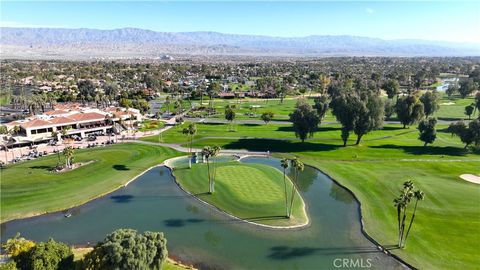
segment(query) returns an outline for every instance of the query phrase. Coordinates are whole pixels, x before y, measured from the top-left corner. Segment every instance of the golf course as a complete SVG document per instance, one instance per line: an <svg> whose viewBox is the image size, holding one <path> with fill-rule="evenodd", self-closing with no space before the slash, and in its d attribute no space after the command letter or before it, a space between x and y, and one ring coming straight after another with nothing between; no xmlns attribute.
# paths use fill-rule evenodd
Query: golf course
<svg viewBox="0 0 480 270"><path fill-rule="evenodd" d="M234 161L228 162L217 162L215 170L215 191L212 195L208 193L208 180L207 163L193 164L192 168L173 168L173 173L178 183L188 192L230 214L241 219L254 223L279 227L300 227L308 224L308 219L303 200L298 191L294 190L294 197L292 215L287 219L286 206L286 200L290 205L293 183L286 175L285 183L281 172L274 168L260 164L245 164Z"/></svg>
<svg viewBox="0 0 480 270"><path fill-rule="evenodd" d="M229 123L197 123L197 131L192 141L192 147L199 149L205 146L217 145L226 150L269 151L275 157L299 158L307 165L318 169L352 192L359 202L365 232L390 252L419 269L475 269L480 263L478 252L478 240L480 236L480 195L480 186L460 179L461 174L480 175L480 155L476 151L466 149L458 137L454 137L446 131L448 124L438 123L435 143L425 146L418 140L419 132L415 127L405 128L399 124L386 123L381 129L366 134L359 145L354 145L356 139L351 135L345 148L341 139L341 128L339 124L321 124L317 131L303 143L296 137L290 124L269 123L265 124L235 123L233 131ZM75 162L84 162L89 164L68 172L56 173L51 171L58 161L58 157L54 155L2 168L1 222L70 208L84 203L119 188L149 168L161 164L164 160L186 154L175 151L171 147L190 147L190 139L181 131L191 123L186 122L170 129L159 135L141 138L138 142L121 144L100 148L78 150L75 155ZM208 176L206 164L194 164L192 169L181 168L173 170L173 174L182 188L206 202L236 217L259 224L275 226L294 226L308 223L308 206L297 192L295 197L292 218L285 218L285 203L283 175L281 171L261 164L246 164L230 161L216 163L215 193L208 195ZM406 248L396 248L397 233L396 212L393 201L400 191L403 183L410 180L426 194L424 201L420 202ZM445 117L462 118L452 106L452 110L445 110ZM291 191L292 179L288 179L287 194Z"/></svg>

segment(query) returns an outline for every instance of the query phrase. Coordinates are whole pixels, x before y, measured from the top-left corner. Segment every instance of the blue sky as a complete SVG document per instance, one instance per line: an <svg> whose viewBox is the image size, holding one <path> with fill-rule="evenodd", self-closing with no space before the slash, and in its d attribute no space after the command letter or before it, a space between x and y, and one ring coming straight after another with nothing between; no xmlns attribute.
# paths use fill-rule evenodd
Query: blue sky
<svg viewBox="0 0 480 270"><path fill-rule="evenodd" d="M336 35L351 35L375 37L386 39L417 39L480 43L480 1L474 1L347 1L241 1L145 1L54 1L50 2L36 1L1 1L0 5L0 25L15 27L52 27L109 29L131 27L170 32L201 31L213 31L227 33L281 36Z"/></svg>

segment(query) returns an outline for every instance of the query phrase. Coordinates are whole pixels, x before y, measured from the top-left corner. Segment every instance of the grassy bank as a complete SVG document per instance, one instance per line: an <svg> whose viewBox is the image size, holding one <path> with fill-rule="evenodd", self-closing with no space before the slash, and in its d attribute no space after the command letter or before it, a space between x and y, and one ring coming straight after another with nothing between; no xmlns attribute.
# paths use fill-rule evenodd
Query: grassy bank
<svg viewBox="0 0 480 270"><path fill-rule="evenodd" d="M291 219L285 218L285 201L283 176L281 172L276 169L266 165L258 164L245 164L234 161L232 162L216 163L215 191L213 194L208 194L207 165L202 163L197 164L193 164L192 169L184 168L174 169L174 174L179 184L189 192L195 195L201 199L235 216L245 220L261 224L286 227L287 226L296 226L306 224L308 221L305 211L305 205L298 192L295 192L294 204ZM292 187L292 182L287 179L287 197L290 203Z"/></svg>
<svg viewBox="0 0 480 270"><path fill-rule="evenodd" d="M58 162L57 155L52 155L31 161L8 166L1 169L1 189L2 193L1 200L1 221L4 222L12 219L65 209L78 205L106 193L110 192L124 184L150 167L159 164L164 160L180 154L171 149L141 144L119 144L108 147L78 150L75 155L75 162L81 162L94 161L89 164L69 172L59 173L50 172Z"/></svg>
<svg viewBox="0 0 480 270"><path fill-rule="evenodd" d="M307 163L322 170L354 192L360 201L367 232L383 245L388 247L394 245L396 240L396 213L392 201L398 194L403 182L410 179L414 181L417 187L426 193L426 200L421 203L405 250L392 249L391 251L420 269L475 269L480 263L477 244L480 237L480 186L461 180L458 175L465 173L480 174L480 155L464 150L461 141L442 130L447 125L438 125L437 139L432 145L425 147L418 139L418 131L414 128L404 129L399 125L386 125L384 129L366 135L359 146L354 146L354 134L349 141L349 146L343 148L340 138L340 130L338 125L324 125L313 137L303 144L296 139L289 125L239 125L236 132L226 133L227 125L198 125L199 135L194 144L197 148L206 145L219 145L226 149L267 150L297 155ZM176 135L176 130L169 130L165 137L172 142L187 144L187 137Z"/></svg>

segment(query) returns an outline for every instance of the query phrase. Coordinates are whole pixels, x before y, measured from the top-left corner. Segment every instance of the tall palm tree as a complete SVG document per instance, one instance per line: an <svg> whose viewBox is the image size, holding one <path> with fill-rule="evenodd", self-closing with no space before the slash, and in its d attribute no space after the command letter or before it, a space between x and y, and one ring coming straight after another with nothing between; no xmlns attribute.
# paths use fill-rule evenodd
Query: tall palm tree
<svg viewBox="0 0 480 270"><path fill-rule="evenodd" d="M414 187L413 183L410 179L409 181L404 182L403 187L399 196L394 200L394 204L397 209L398 232L398 248L402 247L402 242L404 233L406 216L408 204L409 204L413 196L413 191Z"/></svg>
<svg viewBox="0 0 480 270"><path fill-rule="evenodd" d="M63 153L65 157L66 165L67 168L72 168L73 163L74 151L73 147L69 146L63 149Z"/></svg>
<svg viewBox="0 0 480 270"><path fill-rule="evenodd" d="M285 216L288 217L288 197L287 192L286 175L286 170L289 166L289 161L287 158L283 158L281 161L281 165L283 169L284 190L285 194Z"/></svg>
<svg viewBox="0 0 480 270"><path fill-rule="evenodd" d="M60 163L60 154L58 150L57 144L55 144L55 148L54 146L56 153L57 151L58 163L57 165L61 164ZM52 131L51 133L51 137L55 139L58 139L58 132L56 131Z"/></svg>
<svg viewBox="0 0 480 270"><path fill-rule="evenodd" d="M304 170L304 164L297 158L295 158L291 160L291 164L294 169L294 179L292 187L292 192L291 197L290 208L288 216L288 218L290 218L292 213L295 193L297 189L297 185L299 172Z"/></svg>
<svg viewBox="0 0 480 270"><path fill-rule="evenodd" d="M211 194L213 193L212 186L211 181L212 183L210 168L209 160L213 152L213 151L212 147L208 146L205 146L202 150L202 156L206 159L207 167L207 173L209 184L209 191L207 191Z"/></svg>
<svg viewBox="0 0 480 270"><path fill-rule="evenodd" d="M216 173L216 159L213 159L213 167L212 184L212 192L214 192L215 181ZM221 148L218 146L213 146L212 149L213 151L211 156L215 158L220 152Z"/></svg>
<svg viewBox="0 0 480 270"><path fill-rule="evenodd" d="M189 150L189 154L192 155L192 144L194 135L197 133L197 129L195 123L190 123L188 127L183 129L182 133L188 136L189 136L190 141ZM191 168L191 158L193 157L190 157L189 160L189 168Z"/></svg>
<svg viewBox="0 0 480 270"><path fill-rule="evenodd" d="M414 220L418 204L419 201L424 200L425 196L424 192L420 191L421 190L416 190L413 195L414 198L416 199L413 213L411 218L410 223L408 228L404 239L403 248L407 247L406 246L406 242L411 228Z"/></svg>

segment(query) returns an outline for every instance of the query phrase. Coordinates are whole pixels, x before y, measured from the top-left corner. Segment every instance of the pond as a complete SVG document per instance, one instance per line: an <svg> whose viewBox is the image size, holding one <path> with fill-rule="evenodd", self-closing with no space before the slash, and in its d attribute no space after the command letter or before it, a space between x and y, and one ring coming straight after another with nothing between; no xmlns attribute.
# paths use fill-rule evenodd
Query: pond
<svg viewBox="0 0 480 270"><path fill-rule="evenodd" d="M436 87L436 90L440 92L442 91L446 91L450 85L451 84L457 83L459 82L459 78L457 77L449 77L441 79L442 84Z"/></svg>
<svg viewBox="0 0 480 270"><path fill-rule="evenodd" d="M359 206L351 194L316 169L307 166L301 174L299 187L306 204L311 223L309 227L293 230L275 230L252 225L234 220L207 206L186 194L175 184L168 168L163 165L150 170L126 187L76 208L70 210L72 216L66 219L63 213L56 213L14 221L2 224L2 239L6 239L20 232L24 237L38 241L44 241L51 237L59 241L79 245L91 244L101 240L109 233L118 228L132 228L142 232L147 230L164 232L168 240L169 253L182 261L193 264L201 269L334 269L344 260L360 263L364 266L371 265L371 269L400 269L404 266L391 257L384 254L361 233ZM242 162L262 163L281 169L279 159L250 157L242 159Z"/></svg>

